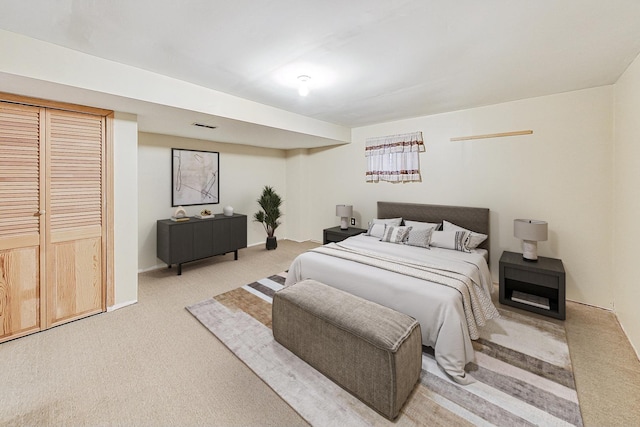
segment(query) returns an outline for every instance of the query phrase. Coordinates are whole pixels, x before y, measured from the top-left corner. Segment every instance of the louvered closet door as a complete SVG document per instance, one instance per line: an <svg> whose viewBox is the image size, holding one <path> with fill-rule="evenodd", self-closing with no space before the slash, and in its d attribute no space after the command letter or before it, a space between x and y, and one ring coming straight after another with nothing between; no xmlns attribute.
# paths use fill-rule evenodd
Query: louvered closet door
<svg viewBox="0 0 640 427"><path fill-rule="evenodd" d="M105 310L105 292L103 236L103 219L106 215L103 201L104 173L104 140L105 118L86 114L49 110L46 112L47 134L47 161L46 218L47 236L46 243L47 265L47 299L48 325L53 326Z"/></svg>
<svg viewBox="0 0 640 427"><path fill-rule="evenodd" d="M40 297L41 245L40 211L44 208L40 195L41 183L41 173L43 157L40 152L41 122L40 118L43 110L33 107L24 107L10 104L0 103L0 342L40 330L41 322Z"/></svg>

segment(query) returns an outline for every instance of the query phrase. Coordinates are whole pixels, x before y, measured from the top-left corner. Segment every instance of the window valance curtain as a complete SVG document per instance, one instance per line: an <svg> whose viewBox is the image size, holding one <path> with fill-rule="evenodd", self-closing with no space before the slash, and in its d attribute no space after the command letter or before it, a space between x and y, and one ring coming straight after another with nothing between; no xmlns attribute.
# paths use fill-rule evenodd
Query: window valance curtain
<svg viewBox="0 0 640 427"><path fill-rule="evenodd" d="M419 162L419 152L425 151L422 135L422 131L410 133L370 138L366 140L365 154L367 161L366 182L388 181L393 182L408 182L421 180Z"/></svg>

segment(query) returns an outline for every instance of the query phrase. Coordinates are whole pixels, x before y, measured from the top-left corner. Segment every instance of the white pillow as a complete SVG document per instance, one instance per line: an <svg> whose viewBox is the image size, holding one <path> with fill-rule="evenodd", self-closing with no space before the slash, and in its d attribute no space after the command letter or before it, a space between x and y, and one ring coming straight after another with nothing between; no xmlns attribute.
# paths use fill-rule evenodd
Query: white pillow
<svg viewBox="0 0 640 427"><path fill-rule="evenodd" d="M430 245L436 247L455 250L465 252L471 252L467 245L470 234L471 231L465 230L463 231L433 231L431 238Z"/></svg>
<svg viewBox="0 0 640 427"><path fill-rule="evenodd" d="M368 230L366 234L367 235L379 238L382 238L384 234L386 226L386 224L382 223L370 223Z"/></svg>
<svg viewBox="0 0 640 427"><path fill-rule="evenodd" d="M407 238L411 230L411 227L403 226L391 226L387 225L384 231L383 238L382 236L381 241L385 242L396 243L400 243L404 242Z"/></svg>
<svg viewBox="0 0 640 427"><path fill-rule="evenodd" d="M488 238L488 236L484 234L478 233L472 231L456 225L445 220L443 222L443 231L469 231L470 233L469 241L467 245L468 249L474 249L478 246Z"/></svg>
<svg viewBox="0 0 640 427"><path fill-rule="evenodd" d="M434 228L425 228L416 230L412 229L409 233L406 245L421 247L429 249L431 239Z"/></svg>
<svg viewBox="0 0 640 427"><path fill-rule="evenodd" d="M431 229L434 231L439 230L441 224L437 223L419 222L417 221L405 220L404 223L405 226L411 226L413 230L426 229Z"/></svg>
<svg viewBox="0 0 640 427"><path fill-rule="evenodd" d="M376 219L378 218L371 220L370 224L377 224L377 223L390 225L393 226L400 226L402 222L402 218L396 218Z"/></svg>

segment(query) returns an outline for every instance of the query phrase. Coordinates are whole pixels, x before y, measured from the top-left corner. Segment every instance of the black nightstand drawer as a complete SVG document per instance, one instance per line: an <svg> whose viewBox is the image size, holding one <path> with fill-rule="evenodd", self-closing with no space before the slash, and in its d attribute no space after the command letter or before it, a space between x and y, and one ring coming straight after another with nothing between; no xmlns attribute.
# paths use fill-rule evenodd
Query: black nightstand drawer
<svg viewBox="0 0 640 427"><path fill-rule="evenodd" d="M343 240L347 237L349 237L341 233L327 232L325 238L326 242L339 242Z"/></svg>
<svg viewBox="0 0 640 427"><path fill-rule="evenodd" d="M504 269L504 274L506 278L527 283L534 283L537 285L555 289L559 289L559 278L556 276L549 275L542 273L518 269L505 266Z"/></svg>
<svg viewBox="0 0 640 427"><path fill-rule="evenodd" d="M354 227L350 227L346 229L342 229L338 226L323 230L323 244L340 242L346 239L346 238L361 234L368 230Z"/></svg>

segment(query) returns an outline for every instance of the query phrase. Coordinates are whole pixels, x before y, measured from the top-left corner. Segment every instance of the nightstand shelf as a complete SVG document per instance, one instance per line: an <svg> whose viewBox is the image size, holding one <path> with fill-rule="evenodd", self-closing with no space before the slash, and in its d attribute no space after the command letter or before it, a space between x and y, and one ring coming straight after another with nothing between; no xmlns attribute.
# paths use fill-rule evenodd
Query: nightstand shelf
<svg viewBox="0 0 640 427"><path fill-rule="evenodd" d="M361 234L366 232L368 230L354 227L349 227L348 229L342 230L339 225L335 227L329 228L323 230L323 244L327 244L331 242L339 242L349 237Z"/></svg>
<svg viewBox="0 0 640 427"><path fill-rule="evenodd" d="M566 315L565 306L565 271L561 260L552 258L538 257L538 262L523 261L522 254L504 251L499 262L500 279L499 286L499 299L500 303L547 316L564 320ZM548 302L548 309L537 306L535 301L527 303L517 301L513 299L523 299L522 296L532 300L540 299L544 302Z"/></svg>

